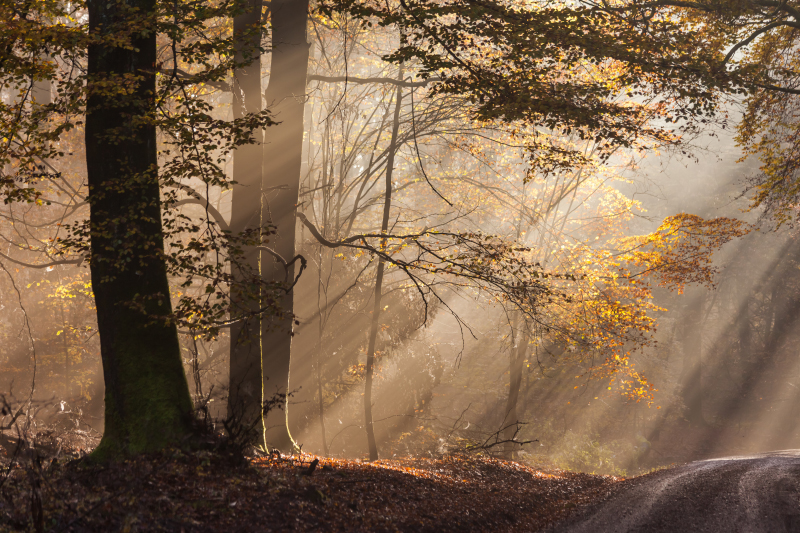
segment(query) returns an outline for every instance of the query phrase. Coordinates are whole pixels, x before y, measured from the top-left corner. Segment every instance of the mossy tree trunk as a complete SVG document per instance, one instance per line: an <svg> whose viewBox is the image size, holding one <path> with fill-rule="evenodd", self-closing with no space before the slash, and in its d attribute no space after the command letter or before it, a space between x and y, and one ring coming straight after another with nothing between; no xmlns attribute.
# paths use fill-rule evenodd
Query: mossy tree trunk
<svg viewBox="0 0 800 533"><path fill-rule="evenodd" d="M88 92L85 133L90 208L91 276L96 301L105 387L105 433L94 455L101 459L162 449L168 445L180 445L191 432L191 400L182 364L176 326L163 318L172 314L166 268L163 258L163 238L157 162L156 132L153 120L155 104L156 39L152 21L141 15L153 13L155 0L89 0L89 32L99 38L88 49ZM130 35L129 46L111 41L110 36L121 37Z"/></svg>

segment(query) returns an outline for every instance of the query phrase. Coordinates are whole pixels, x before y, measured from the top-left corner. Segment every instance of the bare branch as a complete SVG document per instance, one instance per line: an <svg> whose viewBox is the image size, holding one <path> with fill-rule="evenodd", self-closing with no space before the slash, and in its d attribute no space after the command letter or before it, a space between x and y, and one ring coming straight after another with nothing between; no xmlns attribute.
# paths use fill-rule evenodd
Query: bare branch
<svg viewBox="0 0 800 533"><path fill-rule="evenodd" d="M0 257L18 265L29 268L40 269L52 267L60 265L81 265L85 259L84 257L72 260L65 260L53 261L48 263L34 264L28 263L14 259L0 252Z"/></svg>
<svg viewBox="0 0 800 533"><path fill-rule="evenodd" d="M299 280L303 272L307 267L307 261L304 256L299 254L290 261L287 262L279 253L265 246L259 246L255 248L266 252L276 259L276 261L280 262L284 268L286 274L284 283L289 284L289 269L293 264L299 260L301 263L300 269L293 282L288 288L284 289L287 293L292 290Z"/></svg>
<svg viewBox="0 0 800 533"><path fill-rule="evenodd" d="M157 71L163 74L172 76L174 74L179 80L184 81L190 80L195 76L179 68L173 69L161 69ZM205 80L197 80L192 83L200 83L220 90L226 92L230 92L232 88L230 84L221 81Z"/></svg>
<svg viewBox="0 0 800 533"><path fill-rule="evenodd" d="M485 451L502 444L510 443L522 445L534 442L538 442L538 439L530 440L517 440L517 437L524 423L515 422L507 426L502 427L487 437L485 441L481 444L467 446L467 451ZM507 429L512 427L516 427L514 433L510 438L503 439L500 435Z"/></svg>
<svg viewBox="0 0 800 533"><path fill-rule="evenodd" d="M211 215L220 227L221 229L226 230L230 229L223 215L215 208L211 205L210 201L195 190L193 188L183 184L174 184L172 186L189 194L191 198L179 200L169 205L176 207L185 204L198 204L205 208L207 212Z"/></svg>
<svg viewBox="0 0 800 533"><path fill-rule="evenodd" d="M187 204L196 204L206 208L209 214L211 215L222 230L229 230L229 226L220 212L213 207L207 200L198 198L185 198L177 201L170 206L176 207Z"/></svg>
<svg viewBox="0 0 800 533"><path fill-rule="evenodd" d="M442 81L437 77L433 77L420 81L409 81L401 80L385 77L376 77L362 78L346 76L335 76L309 75L307 81L318 81L330 83L334 83L371 84L384 84L412 88L419 87L423 87L435 82Z"/></svg>

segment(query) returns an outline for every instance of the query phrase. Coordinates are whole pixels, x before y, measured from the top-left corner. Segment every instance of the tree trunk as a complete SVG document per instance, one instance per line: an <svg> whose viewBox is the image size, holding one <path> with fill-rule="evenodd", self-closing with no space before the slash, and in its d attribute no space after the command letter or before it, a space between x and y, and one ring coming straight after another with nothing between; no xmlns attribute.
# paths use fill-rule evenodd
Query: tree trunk
<svg viewBox="0 0 800 533"><path fill-rule="evenodd" d="M231 329L228 417L245 429L252 428L250 434L246 436L249 441L263 445L263 435L264 427L261 412L261 405L263 400L262 369L259 320L252 318L234 323ZM262 4L260 0L249 0L246 12L234 18L234 29L236 57L237 63L253 60L234 71L233 106L235 118L241 118L250 113L259 113L262 109L260 41L261 33ZM233 154L233 185L230 229L234 235L261 227L261 183L262 179L261 156L263 131L255 130L253 134L257 143L239 146ZM245 282L259 270L259 254L257 249L248 248L242 258L243 263L240 267L232 266L232 273L245 288L243 294L232 294L233 313L246 315L259 308L258 287Z"/></svg>
<svg viewBox="0 0 800 533"><path fill-rule="evenodd" d="M276 226L277 234L267 245L288 262L295 256L296 209L299 191L303 141L305 92L310 46L306 37L308 17L308 0L272 0L271 5L272 35L272 51L269 83L266 92L266 102L279 124L266 129L263 157L264 169L262 192L266 200L261 219ZM265 398L269 398L276 394L286 394L289 390L289 377L291 342L293 323L293 295L290 291L277 301L284 313L282 318L262 322L262 353ZM283 412L276 409L268 414L265 421L267 445L289 452L294 444L288 429L288 397ZM289 272L264 251L261 257L261 274L264 279L275 280L294 279L294 267L289 267Z"/></svg>
<svg viewBox="0 0 800 533"><path fill-rule="evenodd" d="M103 458L157 450L181 442L191 431L191 402L174 323L158 318L172 314L164 256L155 126L148 119L155 111L156 38L154 29L140 26L133 30L130 46L116 47L99 42L88 47L88 93L85 133L91 228L91 275L97 310L105 386L105 433L93 456ZM124 11L117 3L93 0L88 3L90 34L106 37L130 29L128 18L155 11L155 0L131 0ZM132 92L120 95L117 89L123 79Z"/></svg>
<svg viewBox="0 0 800 533"><path fill-rule="evenodd" d="M385 260L381 256L378 261L374 294L374 302L365 369L366 376L364 400L365 418L365 425L370 461L378 460L378 454L374 430L372 410L372 390L375 347L381 309L382 287L385 265ZM400 122L399 118L402 105L402 88L399 84L397 89L392 131L386 169L385 182L385 199L381 230L382 235L387 233L392 199L392 180L395 157L398 148L397 143ZM381 243L381 249L385 250L386 242L384 238ZM402 66L398 78L402 80Z"/></svg>
<svg viewBox="0 0 800 533"><path fill-rule="evenodd" d="M517 329L516 336L512 328L512 345L510 351L509 392L505 412L505 416L502 426L502 438L506 442L504 446L504 457L509 460L513 460L517 445L511 442L516 436L519 425L518 404L523 372L523 366L529 342L526 325L524 317L519 316L514 325Z"/></svg>
<svg viewBox="0 0 800 533"><path fill-rule="evenodd" d="M322 275L323 255L332 255L329 253L323 254L322 246L318 246L318 276L317 299L318 331L317 342L314 350L316 357L315 366L317 386L318 412L323 453L327 457L329 454L326 432L324 412L324 394L322 364L323 341L325 324L324 315L328 313L327 308L324 314L321 305L322 283Z"/></svg>
<svg viewBox="0 0 800 533"><path fill-rule="evenodd" d="M377 268L374 296L374 302L373 313L369 336L369 341L366 359L365 372L366 376L365 383L364 405L365 415L365 425L369 455L369 460L374 461L378 459L378 454L376 441L374 433L374 427L372 409L372 390L374 367L374 355L380 312L380 308L382 293L382 285L385 265L383 258L379 258Z"/></svg>
<svg viewBox="0 0 800 533"><path fill-rule="evenodd" d="M703 401L702 380L702 365L701 361L702 351L703 307L705 299L705 290L701 288L692 291L686 295L688 299L684 313L683 320L683 367L681 377L681 394L685 408L684 414L687 420L694 425L704 425L705 423L702 412Z"/></svg>

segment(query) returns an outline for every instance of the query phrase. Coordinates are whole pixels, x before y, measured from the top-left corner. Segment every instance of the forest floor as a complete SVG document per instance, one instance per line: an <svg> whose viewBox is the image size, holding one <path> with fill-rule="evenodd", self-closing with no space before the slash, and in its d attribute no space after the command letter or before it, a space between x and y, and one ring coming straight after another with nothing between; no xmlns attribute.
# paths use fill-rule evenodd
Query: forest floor
<svg viewBox="0 0 800 533"><path fill-rule="evenodd" d="M6 455L0 475L0 531L104 532L165 531L174 532L251 531L411 531L415 532L470 531L538 531L567 516L577 507L609 496L619 484L620 478L552 470L539 471L514 462L475 456L453 456L384 460L371 463L307 455L258 457L237 462L213 452L184 453L176 450L107 465L93 464L84 457L37 458L18 453L13 461Z"/></svg>

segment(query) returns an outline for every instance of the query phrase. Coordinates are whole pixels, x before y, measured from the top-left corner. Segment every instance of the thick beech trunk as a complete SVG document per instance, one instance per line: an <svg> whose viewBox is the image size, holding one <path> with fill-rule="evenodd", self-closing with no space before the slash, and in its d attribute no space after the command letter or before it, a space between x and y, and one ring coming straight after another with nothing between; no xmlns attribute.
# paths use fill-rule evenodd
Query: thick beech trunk
<svg viewBox="0 0 800 533"><path fill-rule="evenodd" d="M228 416L246 428L252 428L248 440L263 445L263 424L261 409L263 399L260 323L256 318L234 323L231 330ZM234 18L235 49L237 62L247 63L234 71L233 106L235 118L241 118L249 113L259 113L262 109L260 41L261 35L262 4L260 0L249 0L245 13ZM233 185L230 229L234 235L249 229L255 229L261 226L262 139L263 131L257 130L252 133L257 143L238 147L233 155ZM233 314L244 314L259 309L258 286L252 285L241 294L232 295ZM259 256L258 249L246 249L241 268L233 267L232 274L246 287L246 280L259 271Z"/></svg>
<svg viewBox="0 0 800 533"><path fill-rule="evenodd" d="M381 309L382 287L385 265L385 260L381 256L378 261L374 294L374 302L365 367L366 378L364 400L366 434L370 461L378 460L378 454L375 436L372 409L372 390L374 367L374 356ZM387 234L392 200L392 181L395 156L398 149L397 139L399 134L400 114L402 106L402 88L399 84L397 89L391 137L385 179L385 198L381 230L381 234ZM381 249L385 249L386 241L382 240ZM402 67L398 78L402 81Z"/></svg>
<svg viewBox="0 0 800 533"><path fill-rule="evenodd" d="M182 363L175 324L159 318L172 313L164 258L156 148L156 131L149 119L155 112L156 31L142 27L142 34L133 36L129 47L115 47L103 44L92 44L88 51L89 92L85 132L91 227L91 276L97 309L105 387L105 433L94 455L103 458L161 449L169 444L180 444L191 431L191 401ZM124 3L90 0L88 4L90 33L97 35L120 33L127 16L153 12L155 0L130 0ZM118 91L124 79L130 92Z"/></svg>
<svg viewBox="0 0 800 533"><path fill-rule="evenodd" d="M266 104L279 124L265 130L262 190L265 200L262 218L277 227L277 234L265 245L289 262L295 255L296 210L298 199L302 156L306 83L310 46L306 37L308 17L308 0L273 0L270 4L272 24L272 51L269 83L266 92ZM290 357L293 322L293 293L287 293L278 302L286 316L281 320L265 320L262 325L261 339L265 397L269 398L276 394L286 394L289 390ZM267 445L283 451L291 451L293 443L287 424L288 404L283 411L274 408L265 419ZM263 251L261 258L261 274L265 279L284 280L287 274L286 269L269 254ZM288 274L291 280L294 276L294 268L290 266Z"/></svg>

